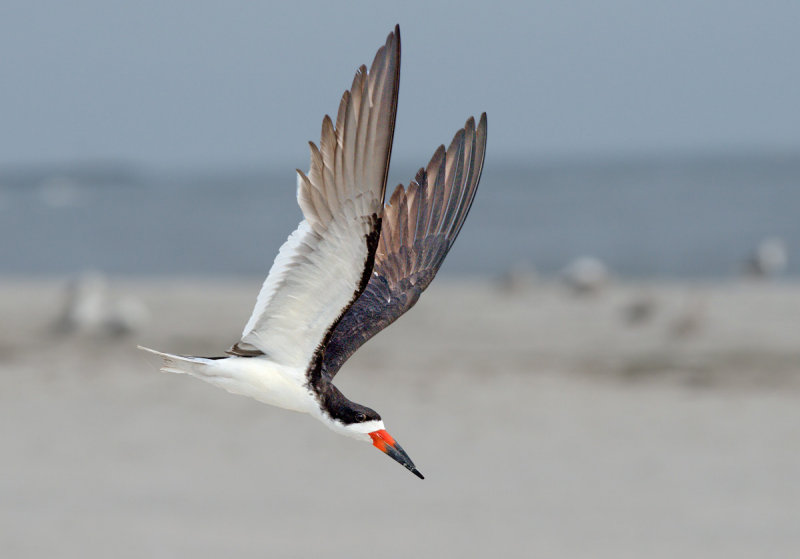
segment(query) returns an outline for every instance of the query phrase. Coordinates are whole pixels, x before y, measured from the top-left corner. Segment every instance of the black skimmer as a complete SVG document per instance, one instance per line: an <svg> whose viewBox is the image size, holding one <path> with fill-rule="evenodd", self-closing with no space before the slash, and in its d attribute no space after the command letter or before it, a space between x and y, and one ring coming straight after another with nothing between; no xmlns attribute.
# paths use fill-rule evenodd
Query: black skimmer
<svg viewBox="0 0 800 559"><path fill-rule="evenodd" d="M229 349L225 357L209 358L173 355L142 348L163 357L162 371L189 374L234 393L249 396L265 403L312 415L334 431L373 444L419 477L424 478L403 449L386 430L381 416L370 408L349 400L331 383L342 365L364 343L411 308L434 277L462 227L474 198L483 166L486 141L486 114L481 116L477 125L472 117L455 135L448 149L440 145L425 168L420 169L408 186L399 185L384 206L385 192L394 131L400 68L400 37L397 25L376 55L369 71L363 65L356 73L351 89L342 96L335 125L328 115L323 119L320 146L310 143L311 161L309 173L298 172L297 197L304 219L279 250L240 340Z"/></svg>

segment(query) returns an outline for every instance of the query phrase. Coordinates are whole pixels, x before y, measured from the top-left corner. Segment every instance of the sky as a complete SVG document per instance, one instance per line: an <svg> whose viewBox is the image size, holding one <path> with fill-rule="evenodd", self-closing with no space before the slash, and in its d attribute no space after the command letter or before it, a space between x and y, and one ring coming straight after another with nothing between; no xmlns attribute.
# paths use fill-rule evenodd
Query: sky
<svg viewBox="0 0 800 559"><path fill-rule="evenodd" d="M800 152L800 32L800 3L795 0L752 2L730 0L489 2L472 0L456 2L282 2L140 1L80 0L70 2L5 0L0 6L0 166L120 159L165 169L281 165L291 168L308 166L307 140L317 140L322 116L334 112L358 65L369 62L396 22L401 26L403 49L395 157L425 162L438 144L447 142L468 116L489 113L489 157L615 157L641 154L727 152Z"/></svg>

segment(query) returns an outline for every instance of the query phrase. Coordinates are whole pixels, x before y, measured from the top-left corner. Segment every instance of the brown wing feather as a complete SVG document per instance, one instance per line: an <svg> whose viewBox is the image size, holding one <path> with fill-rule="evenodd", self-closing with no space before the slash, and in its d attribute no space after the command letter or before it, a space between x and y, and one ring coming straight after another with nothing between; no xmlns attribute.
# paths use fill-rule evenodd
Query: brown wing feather
<svg viewBox="0 0 800 559"><path fill-rule="evenodd" d="M341 366L360 346L411 308L433 279L458 235L474 200L484 162L487 124L484 112L476 129L474 118L470 118L462 129L457 132L447 151L442 145L437 149L426 168L420 170L408 187L397 186L384 210L383 224L372 275L365 290L339 321L333 331L324 352L322 372L330 378L336 374Z"/></svg>
<svg viewBox="0 0 800 559"><path fill-rule="evenodd" d="M371 274L378 240L393 138L399 80L400 50L399 29L397 25L376 54L369 73L364 65L356 72L351 89L342 95L335 127L330 117L323 118L319 146L310 143L310 166L307 174L298 170L297 198L305 219L282 247L262 288L252 315L245 327L241 339L228 353L249 356L264 353L274 360L299 369L316 360L337 322L363 291Z"/></svg>

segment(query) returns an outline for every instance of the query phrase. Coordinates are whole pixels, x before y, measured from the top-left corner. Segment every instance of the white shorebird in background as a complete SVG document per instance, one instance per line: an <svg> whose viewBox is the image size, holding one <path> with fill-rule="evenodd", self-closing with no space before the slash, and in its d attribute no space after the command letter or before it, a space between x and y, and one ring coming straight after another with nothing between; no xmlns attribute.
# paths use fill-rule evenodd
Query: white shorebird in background
<svg viewBox="0 0 800 559"><path fill-rule="evenodd" d="M608 267L598 258L588 256L584 256L576 259L566 267L562 273L562 276L567 286L571 288L574 293L583 294L593 294L599 292L608 283L609 277Z"/></svg>
<svg viewBox="0 0 800 559"><path fill-rule="evenodd" d="M149 313L144 305L135 298L128 296L119 297L112 294L106 276L96 271L86 271L78 277L70 281L65 290L64 305L60 315L54 324L54 331L61 334L100 336L104 337L124 336L140 330L147 321Z"/></svg>
<svg viewBox="0 0 800 559"><path fill-rule="evenodd" d="M773 278L785 271L788 263L788 251L785 242L779 238L768 238L761 241L747 260L745 264L745 271L749 276L757 278Z"/></svg>
<svg viewBox="0 0 800 559"><path fill-rule="evenodd" d="M189 374L232 392L283 408L308 413L338 433L369 442L418 476L424 478L400 445L388 434L378 412L349 400L331 382L343 364L364 343L412 307L434 277L457 236L470 209L480 179L486 145L486 114L482 115L476 127L473 117L456 133L447 151L442 145L407 188L400 184L384 207L385 191L393 138L399 80L400 54L399 26L394 29L376 55L369 71L362 65L341 100L335 125L328 115L323 119L320 146L311 143L311 166L307 175L298 170L297 197L304 219L281 248L264 283L241 339L228 350L226 357L209 358L172 355L150 350L163 358L162 371Z"/></svg>

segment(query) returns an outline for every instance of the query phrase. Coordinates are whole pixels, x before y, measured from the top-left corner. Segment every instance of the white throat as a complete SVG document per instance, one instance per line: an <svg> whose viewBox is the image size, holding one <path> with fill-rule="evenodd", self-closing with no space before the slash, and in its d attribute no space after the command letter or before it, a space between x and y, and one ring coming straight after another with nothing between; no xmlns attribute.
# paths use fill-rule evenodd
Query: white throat
<svg viewBox="0 0 800 559"><path fill-rule="evenodd" d="M366 442L372 442L369 433L379 430L386 429L382 420L376 420L353 424L346 425L339 421L331 418L323 412L318 417L318 419L336 433Z"/></svg>

